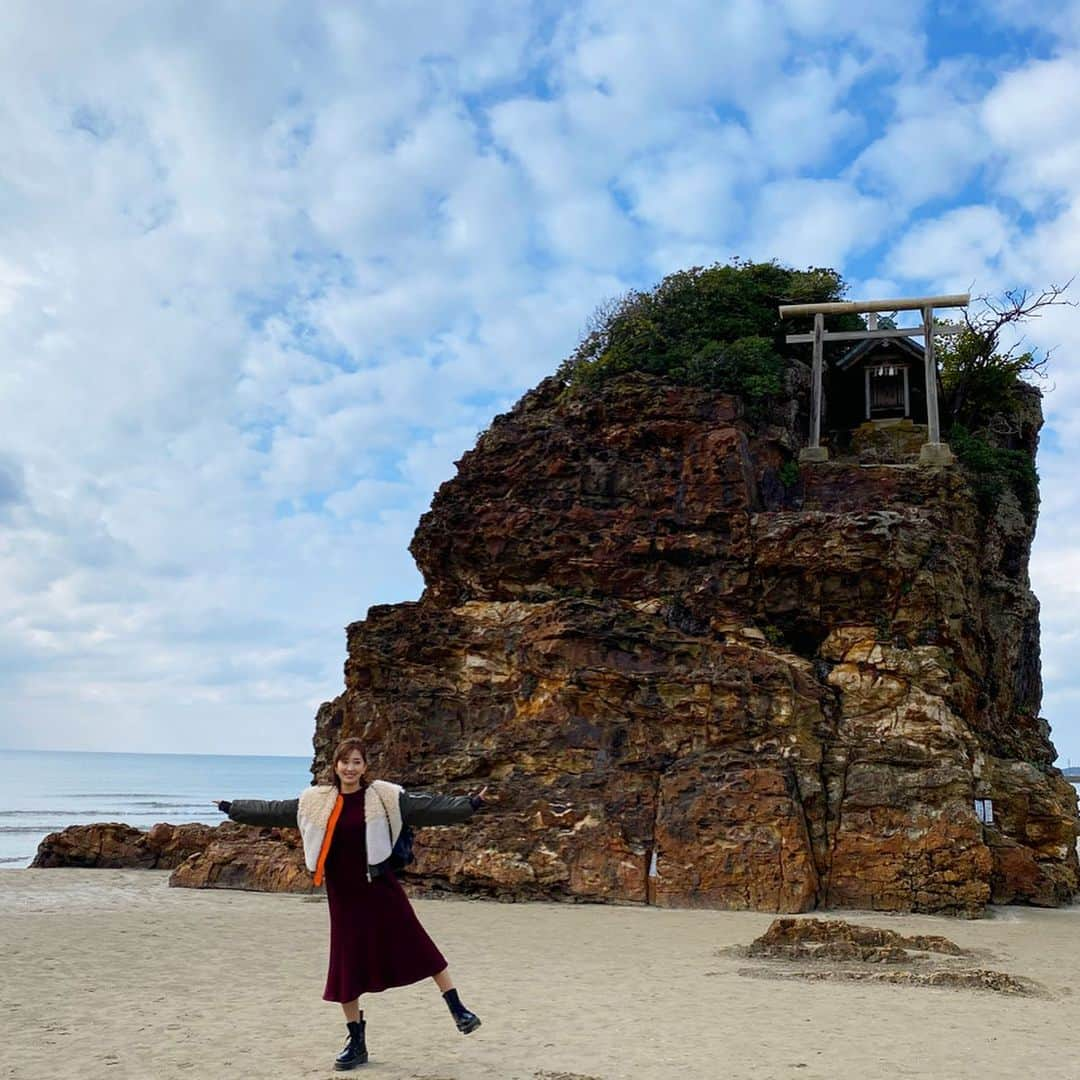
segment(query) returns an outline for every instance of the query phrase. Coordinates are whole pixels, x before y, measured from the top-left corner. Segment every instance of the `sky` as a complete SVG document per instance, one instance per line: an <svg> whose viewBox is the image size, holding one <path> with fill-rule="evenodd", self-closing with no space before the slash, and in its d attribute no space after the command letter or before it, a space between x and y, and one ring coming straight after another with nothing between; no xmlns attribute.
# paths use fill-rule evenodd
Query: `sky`
<svg viewBox="0 0 1080 1080"><path fill-rule="evenodd" d="M0 747L299 755L309 753L315 708L341 691L345 627L374 604L416 599L423 584L406 548L421 513L481 430L570 353L599 302L687 267L740 257L841 269L855 298L1042 287L1080 272L1080 2L864 2L858 20L842 0L581 0L577 2L186 2L65 4L8 0L0 39ZM1043 500L1030 577L1042 605L1044 705L1063 764L1080 762L1080 485L1080 310L1059 307L1028 327L1029 344L1052 349L1039 468Z"/></svg>

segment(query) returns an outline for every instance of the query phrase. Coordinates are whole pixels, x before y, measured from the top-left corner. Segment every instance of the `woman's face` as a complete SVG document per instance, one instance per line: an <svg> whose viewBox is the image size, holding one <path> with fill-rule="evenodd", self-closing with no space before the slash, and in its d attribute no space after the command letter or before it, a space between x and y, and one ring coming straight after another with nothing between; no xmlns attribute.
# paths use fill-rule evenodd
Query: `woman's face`
<svg viewBox="0 0 1080 1080"><path fill-rule="evenodd" d="M367 767L362 753L358 750L354 749L336 763L335 768L337 775L342 782L350 785L360 779Z"/></svg>

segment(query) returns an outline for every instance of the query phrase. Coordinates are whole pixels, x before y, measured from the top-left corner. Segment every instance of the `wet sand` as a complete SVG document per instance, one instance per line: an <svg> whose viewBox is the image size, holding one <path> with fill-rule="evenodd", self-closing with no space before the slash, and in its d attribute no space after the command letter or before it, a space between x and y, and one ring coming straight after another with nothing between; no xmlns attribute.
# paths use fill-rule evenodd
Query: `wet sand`
<svg viewBox="0 0 1080 1080"><path fill-rule="evenodd" d="M484 1020L478 1032L462 1037L431 980L363 998L372 1061L351 1075L417 1080L642 1080L673 1077L835 1080L892 1078L1076 1080L1080 998L1073 990L1080 953L1080 909L1000 908L981 921L862 913L830 914L908 934L942 934L979 954L977 962L1039 985L1031 997L931 987L747 977L739 972L762 968L731 947L747 944L773 921L769 914L561 904L417 900L418 915L446 956L464 1002ZM345 1034L339 1006L323 1002L328 920L324 901L312 897L168 889L167 873L150 871L0 870L0 1079L9 1080L162 1078L329 1077Z"/></svg>

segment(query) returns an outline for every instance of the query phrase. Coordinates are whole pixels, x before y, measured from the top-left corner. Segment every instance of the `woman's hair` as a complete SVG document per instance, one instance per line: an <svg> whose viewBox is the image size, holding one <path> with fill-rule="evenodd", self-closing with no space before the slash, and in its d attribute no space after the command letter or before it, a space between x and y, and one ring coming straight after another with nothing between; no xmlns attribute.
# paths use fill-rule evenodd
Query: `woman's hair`
<svg viewBox="0 0 1080 1080"><path fill-rule="evenodd" d="M330 779L334 785L340 787L340 779L336 770L337 763L345 758L353 751L359 751L366 761L366 756L362 740L356 737L348 737L340 741L336 746L330 767Z"/></svg>

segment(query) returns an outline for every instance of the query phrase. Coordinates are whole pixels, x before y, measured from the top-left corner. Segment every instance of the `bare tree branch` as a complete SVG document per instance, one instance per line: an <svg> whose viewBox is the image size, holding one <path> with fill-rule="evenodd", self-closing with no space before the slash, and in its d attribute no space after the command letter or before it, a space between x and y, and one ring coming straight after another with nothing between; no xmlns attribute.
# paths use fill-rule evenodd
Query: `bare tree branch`
<svg viewBox="0 0 1080 1080"><path fill-rule="evenodd" d="M1027 372L1045 380L1047 365L1053 350L1038 350L1028 346L1026 336L1018 336L1007 346L1002 346L1001 337L1004 330L1040 317L1046 309L1059 306L1077 307L1078 303L1065 297L1074 280L1075 276L1061 285L1050 285L1037 293L1028 289L1011 289L998 296L982 295L975 298L977 311L965 310L963 314L966 331L948 347L949 411L953 422L965 424L978 420L1000 435L1001 420L993 415L977 417L980 394L975 391L976 386L1001 385L1001 377L1018 379ZM987 400L983 405L993 408Z"/></svg>

